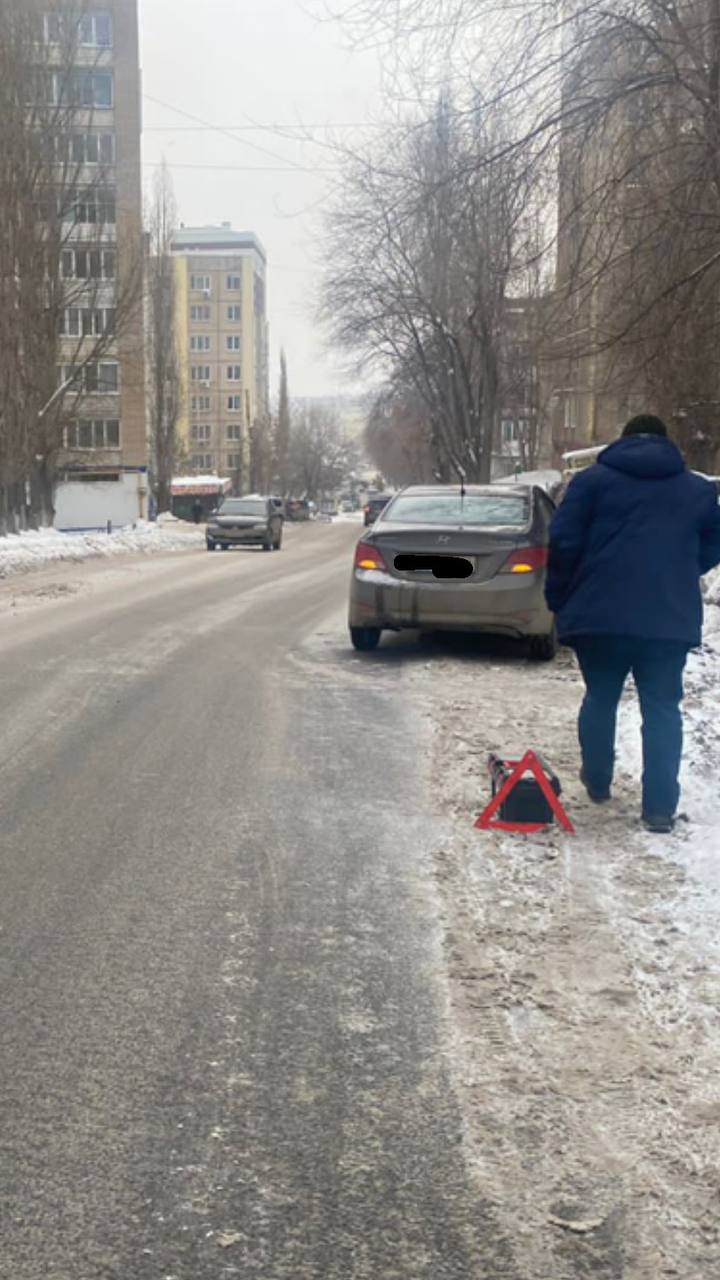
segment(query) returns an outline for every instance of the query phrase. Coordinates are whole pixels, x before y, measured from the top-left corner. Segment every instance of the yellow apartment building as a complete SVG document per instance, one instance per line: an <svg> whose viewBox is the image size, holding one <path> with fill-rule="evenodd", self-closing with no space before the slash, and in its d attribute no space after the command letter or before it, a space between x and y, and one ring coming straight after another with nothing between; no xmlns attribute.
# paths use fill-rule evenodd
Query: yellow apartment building
<svg viewBox="0 0 720 1280"><path fill-rule="evenodd" d="M228 222L218 227L183 227L174 234L173 252L176 262L176 329L183 405L177 431L188 470L202 475L211 473L231 478L236 492L248 491L250 431L265 418L269 410L267 292L267 258L262 244L253 233L235 231Z"/></svg>

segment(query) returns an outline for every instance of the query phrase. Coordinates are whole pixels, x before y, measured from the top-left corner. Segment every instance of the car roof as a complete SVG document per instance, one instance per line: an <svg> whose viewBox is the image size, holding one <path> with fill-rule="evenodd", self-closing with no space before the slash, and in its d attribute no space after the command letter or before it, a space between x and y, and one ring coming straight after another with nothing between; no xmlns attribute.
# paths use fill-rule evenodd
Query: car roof
<svg viewBox="0 0 720 1280"><path fill-rule="evenodd" d="M527 483L515 483L509 482L505 484L466 484L464 490L466 496L528 495L540 486ZM443 485L425 486L409 486L401 490L399 494L391 496L440 496L450 494L459 494L461 486L457 483Z"/></svg>

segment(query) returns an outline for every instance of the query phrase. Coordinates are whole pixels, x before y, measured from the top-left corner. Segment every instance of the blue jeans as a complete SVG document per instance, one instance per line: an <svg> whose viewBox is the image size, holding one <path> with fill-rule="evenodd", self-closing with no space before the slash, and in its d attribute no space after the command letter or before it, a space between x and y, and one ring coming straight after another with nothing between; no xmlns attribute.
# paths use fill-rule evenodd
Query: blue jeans
<svg viewBox="0 0 720 1280"><path fill-rule="evenodd" d="M681 642L637 639L631 637L594 635L576 638L572 641L586 685L586 695L579 715L579 732L585 778L591 789L601 792L610 789L614 769L617 708L628 676L632 672L639 696L643 725L643 813L652 816L673 816L679 801L679 774L683 743L683 727L680 707L683 699L683 675L689 646Z"/></svg>

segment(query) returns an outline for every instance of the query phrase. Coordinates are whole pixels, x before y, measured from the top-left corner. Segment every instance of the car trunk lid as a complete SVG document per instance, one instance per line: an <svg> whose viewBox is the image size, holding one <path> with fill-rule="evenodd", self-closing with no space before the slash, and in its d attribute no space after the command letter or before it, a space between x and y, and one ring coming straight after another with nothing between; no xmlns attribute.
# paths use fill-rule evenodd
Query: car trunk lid
<svg viewBox="0 0 720 1280"><path fill-rule="evenodd" d="M435 581L431 563L434 558L463 561L472 565L472 572L458 572L458 578L471 583L488 581L498 573L512 551L528 542L529 529L516 527L490 528L446 526L438 525L430 529L426 526L413 526L388 523L373 531L368 541L380 551L391 575L406 581ZM418 558L417 566L409 567L406 560L408 556ZM400 567L396 564L400 556Z"/></svg>

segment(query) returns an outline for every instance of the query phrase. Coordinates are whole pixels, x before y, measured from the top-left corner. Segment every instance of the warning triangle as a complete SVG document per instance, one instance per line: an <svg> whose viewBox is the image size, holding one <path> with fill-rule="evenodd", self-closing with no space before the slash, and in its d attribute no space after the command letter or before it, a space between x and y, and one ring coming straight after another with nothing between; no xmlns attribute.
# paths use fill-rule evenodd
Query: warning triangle
<svg viewBox="0 0 720 1280"><path fill-rule="evenodd" d="M494 818L518 783L528 772L532 773L541 789L553 813L564 830L570 834L575 834L575 829L559 799L552 787L538 756L530 749L521 760L506 762L513 769L503 785L493 797L490 803L474 824L479 830L500 830L509 832L534 833L545 830L548 824L537 822L533 823L509 822Z"/></svg>

